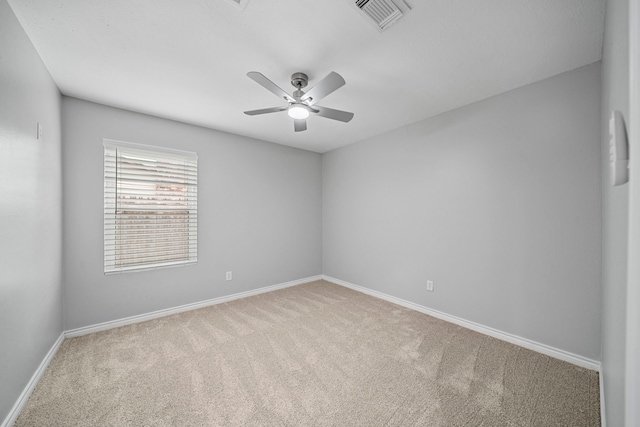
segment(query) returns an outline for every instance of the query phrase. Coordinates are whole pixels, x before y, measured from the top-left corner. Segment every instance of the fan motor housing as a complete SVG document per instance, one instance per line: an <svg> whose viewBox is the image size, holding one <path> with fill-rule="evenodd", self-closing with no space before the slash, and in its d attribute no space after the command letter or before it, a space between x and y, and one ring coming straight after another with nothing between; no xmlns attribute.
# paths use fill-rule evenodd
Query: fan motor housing
<svg viewBox="0 0 640 427"><path fill-rule="evenodd" d="M308 83L308 77L305 73L299 72L297 72L291 75L291 83L295 88L300 89L306 87Z"/></svg>

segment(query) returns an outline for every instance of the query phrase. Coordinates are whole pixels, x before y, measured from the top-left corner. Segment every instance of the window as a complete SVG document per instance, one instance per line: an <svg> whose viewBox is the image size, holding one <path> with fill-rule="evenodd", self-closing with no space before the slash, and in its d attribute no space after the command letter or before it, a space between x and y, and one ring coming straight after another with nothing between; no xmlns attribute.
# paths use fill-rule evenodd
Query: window
<svg viewBox="0 0 640 427"><path fill-rule="evenodd" d="M193 263L197 262L197 154L148 146L104 140L104 273L111 273Z"/></svg>

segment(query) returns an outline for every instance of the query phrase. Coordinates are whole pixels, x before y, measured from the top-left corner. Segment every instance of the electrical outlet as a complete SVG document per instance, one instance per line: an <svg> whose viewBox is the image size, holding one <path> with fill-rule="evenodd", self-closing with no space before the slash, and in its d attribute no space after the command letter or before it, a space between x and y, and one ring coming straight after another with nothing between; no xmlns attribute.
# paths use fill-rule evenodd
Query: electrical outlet
<svg viewBox="0 0 640 427"><path fill-rule="evenodd" d="M428 280L427 283L427 290L430 291L434 291L434 282L430 280Z"/></svg>
<svg viewBox="0 0 640 427"><path fill-rule="evenodd" d="M227 273L226 271L226 280L228 281L232 280L232 271L228 271Z"/></svg>

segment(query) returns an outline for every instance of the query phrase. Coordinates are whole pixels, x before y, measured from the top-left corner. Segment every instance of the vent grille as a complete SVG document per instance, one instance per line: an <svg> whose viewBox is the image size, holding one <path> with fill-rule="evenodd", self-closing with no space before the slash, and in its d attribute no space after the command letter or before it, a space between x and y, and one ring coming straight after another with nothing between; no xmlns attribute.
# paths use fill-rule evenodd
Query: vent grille
<svg viewBox="0 0 640 427"><path fill-rule="evenodd" d="M355 4L369 19L373 21L380 30L383 30L397 21L401 17L403 16L403 12L390 0L356 0Z"/></svg>

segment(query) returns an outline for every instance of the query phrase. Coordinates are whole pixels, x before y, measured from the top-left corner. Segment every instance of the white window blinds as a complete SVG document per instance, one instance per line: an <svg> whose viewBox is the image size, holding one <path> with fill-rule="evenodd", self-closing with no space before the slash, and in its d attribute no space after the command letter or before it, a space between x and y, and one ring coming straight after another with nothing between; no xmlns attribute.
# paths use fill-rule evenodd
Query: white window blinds
<svg viewBox="0 0 640 427"><path fill-rule="evenodd" d="M193 153L119 142L104 139L104 273L144 269L172 265L195 263L197 259L197 154Z"/></svg>

